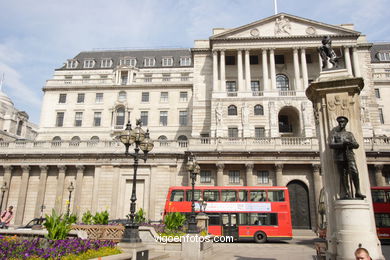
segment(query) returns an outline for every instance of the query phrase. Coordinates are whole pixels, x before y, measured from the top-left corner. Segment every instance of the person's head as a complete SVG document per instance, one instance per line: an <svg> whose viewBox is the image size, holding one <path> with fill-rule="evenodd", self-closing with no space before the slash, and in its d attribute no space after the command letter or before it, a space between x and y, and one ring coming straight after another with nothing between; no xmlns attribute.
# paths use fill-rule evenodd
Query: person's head
<svg viewBox="0 0 390 260"><path fill-rule="evenodd" d="M344 129L346 126L348 122L348 118L343 116L338 116L340 117L336 117L338 118L336 119L339 125L340 129Z"/></svg>
<svg viewBox="0 0 390 260"><path fill-rule="evenodd" d="M357 250L356 248L355 255L355 259L358 260L369 260L372 258L369 255L369 253L367 249L363 248L358 248Z"/></svg>
<svg viewBox="0 0 390 260"><path fill-rule="evenodd" d="M11 211L12 211L13 207L14 206L9 206L8 210Z"/></svg>

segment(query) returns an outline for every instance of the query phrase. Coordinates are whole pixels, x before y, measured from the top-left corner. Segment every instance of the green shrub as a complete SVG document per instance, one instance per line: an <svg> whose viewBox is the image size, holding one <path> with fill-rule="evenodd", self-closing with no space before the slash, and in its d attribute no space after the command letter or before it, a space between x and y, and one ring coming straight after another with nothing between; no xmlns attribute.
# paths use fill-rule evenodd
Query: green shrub
<svg viewBox="0 0 390 260"><path fill-rule="evenodd" d="M55 240L64 239L65 239L70 231L71 229L71 225L66 218L63 218L62 214L58 215L53 208L52 212L51 216L50 216L46 214L45 216L46 220L44 224L43 224L47 230L49 234L45 236L49 239Z"/></svg>
<svg viewBox="0 0 390 260"><path fill-rule="evenodd" d="M68 216L69 215L66 215L64 216L64 220L68 222L67 223L71 224L75 224L76 223L78 218L76 214L72 214Z"/></svg>
<svg viewBox="0 0 390 260"><path fill-rule="evenodd" d="M172 231L180 229L184 224L186 219L185 215L179 212L172 212L170 213L169 213L165 216L164 223L167 229Z"/></svg>
<svg viewBox="0 0 390 260"><path fill-rule="evenodd" d="M92 224L92 220L93 222L92 217L93 217L90 211L89 210L83 214L82 219L82 223L89 225Z"/></svg>
<svg viewBox="0 0 390 260"><path fill-rule="evenodd" d="M146 221L146 217L145 212L141 207L135 214L135 222L139 224L140 223L145 223Z"/></svg>
<svg viewBox="0 0 390 260"><path fill-rule="evenodd" d="M108 224L109 214L106 209L105 211L99 212L101 213L97 212L96 212L95 216L92 217L93 223L94 224L104 225Z"/></svg>

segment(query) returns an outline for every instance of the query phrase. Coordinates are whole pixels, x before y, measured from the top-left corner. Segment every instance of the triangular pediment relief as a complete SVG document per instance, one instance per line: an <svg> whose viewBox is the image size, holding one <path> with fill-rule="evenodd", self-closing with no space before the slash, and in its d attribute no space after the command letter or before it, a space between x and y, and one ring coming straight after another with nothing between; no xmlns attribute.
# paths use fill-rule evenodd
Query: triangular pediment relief
<svg viewBox="0 0 390 260"><path fill-rule="evenodd" d="M339 26L336 26L315 21L291 15L282 13L236 28L227 30L223 32L212 36L209 38L213 40L224 39L254 38L283 37L309 36L338 35L346 35L357 36L361 34L356 31Z"/></svg>

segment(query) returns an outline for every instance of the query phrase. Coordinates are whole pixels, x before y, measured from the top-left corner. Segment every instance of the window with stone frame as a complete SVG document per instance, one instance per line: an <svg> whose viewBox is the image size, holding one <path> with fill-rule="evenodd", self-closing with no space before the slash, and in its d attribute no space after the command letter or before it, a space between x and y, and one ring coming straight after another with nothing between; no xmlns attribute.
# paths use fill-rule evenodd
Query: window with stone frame
<svg viewBox="0 0 390 260"><path fill-rule="evenodd" d="M66 112L57 112L56 119L56 127L61 127L63 126L64 118L64 113Z"/></svg>
<svg viewBox="0 0 390 260"><path fill-rule="evenodd" d="M168 92L161 92L160 95L160 102L163 103L167 103L168 101Z"/></svg>
<svg viewBox="0 0 390 260"><path fill-rule="evenodd" d="M180 60L180 66L190 66L191 64L191 57L181 57Z"/></svg>
<svg viewBox="0 0 390 260"><path fill-rule="evenodd" d="M381 98L380 94L380 90L377 88L374 89L375 93L375 97L379 99L380 98Z"/></svg>
<svg viewBox="0 0 390 260"><path fill-rule="evenodd" d="M211 171L207 170L202 170L200 173L200 183L211 183Z"/></svg>
<svg viewBox="0 0 390 260"><path fill-rule="evenodd" d="M384 109L380 108L378 110L379 114L380 122L382 124L386 123L384 121L384 117L383 110Z"/></svg>
<svg viewBox="0 0 390 260"><path fill-rule="evenodd" d="M254 115L264 115L264 110L262 105L258 104L254 106Z"/></svg>
<svg viewBox="0 0 390 260"><path fill-rule="evenodd" d="M141 102L145 102L145 103L149 102L149 92L142 92Z"/></svg>
<svg viewBox="0 0 390 260"><path fill-rule="evenodd" d="M265 128L263 127L255 127L255 138L264 138L265 136Z"/></svg>
<svg viewBox="0 0 390 260"><path fill-rule="evenodd" d="M167 126L168 124L168 111L160 111L160 126Z"/></svg>
<svg viewBox="0 0 390 260"><path fill-rule="evenodd" d="M188 92L180 92L180 102L187 102L188 100Z"/></svg>
<svg viewBox="0 0 390 260"><path fill-rule="evenodd" d="M144 60L144 67L151 67L155 66L155 58L153 57L145 57Z"/></svg>
<svg viewBox="0 0 390 260"><path fill-rule="evenodd" d="M112 59L106 58L104 59L102 59L101 62L101 68L109 68L111 67L113 63Z"/></svg>
<svg viewBox="0 0 390 260"><path fill-rule="evenodd" d="M281 90L282 91L288 91L289 89L289 80L287 76L283 74L279 74L277 75L276 76L276 85L277 89Z"/></svg>
<svg viewBox="0 0 390 260"><path fill-rule="evenodd" d="M65 94L61 93L60 95L59 93L59 99L58 103L62 104L66 103L67 94Z"/></svg>
<svg viewBox="0 0 390 260"><path fill-rule="evenodd" d="M78 93L77 98L77 103L79 104L84 103L85 95L85 93Z"/></svg>
<svg viewBox="0 0 390 260"><path fill-rule="evenodd" d="M188 112L186 111L179 111L179 125L182 126L187 126L188 122Z"/></svg>
<svg viewBox="0 0 390 260"><path fill-rule="evenodd" d="M237 107L234 105L229 105L228 108L228 115L232 116L236 116L237 114Z"/></svg>
<svg viewBox="0 0 390 260"><path fill-rule="evenodd" d="M260 82L258 81L251 81L251 90L252 92L256 92L260 91Z"/></svg>
<svg viewBox="0 0 390 260"><path fill-rule="evenodd" d="M94 120L93 122L94 126L101 126L101 117L102 113L100 112L94 112Z"/></svg>
<svg viewBox="0 0 390 260"><path fill-rule="evenodd" d="M116 121L115 125L118 126L124 126L125 122L125 108L123 106L116 108Z"/></svg>
<svg viewBox="0 0 390 260"><path fill-rule="evenodd" d="M93 68L95 65L95 60L91 59L86 59L88 60L84 60L84 66L82 67L87 68Z"/></svg>
<svg viewBox="0 0 390 260"><path fill-rule="evenodd" d="M78 64L78 61L76 60L68 60L67 63L66 67L69 69L72 69L77 68Z"/></svg>
<svg viewBox="0 0 390 260"><path fill-rule="evenodd" d="M83 112L75 112L75 117L74 126L79 127L81 127L82 126Z"/></svg>
<svg viewBox="0 0 390 260"><path fill-rule="evenodd" d="M95 103L103 103L103 93L96 93L95 99Z"/></svg>
<svg viewBox="0 0 390 260"><path fill-rule="evenodd" d="M142 121L142 126L147 126L148 124L148 111L141 111L140 117L141 123Z"/></svg>
<svg viewBox="0 0 390 260"><path fill-rule="evenodd" d="M260 170L262 171L257 171L257 183L260 184L268 184L269 182L269 172L267 171Z"/></svg>
<svg viewBox="0 0 390 260"><path fill-rule="evenodd" d="M380 61L390 61L390 52L380 52L376 54L378 55L377 56Z"/></svg>
<svg viewBox="0 0 390 260"><path fill-rule="evenodd" d="M228 130L228 137L231 138L238 138L238 128L236 127L229 127Z"/></svg>
<svg viewBox="0 0 390 260"><path fill-rule="evenodd" d="M127 93L124 91L120 91L118 94L118 101L122 102L125 101L126 101L127 97Z"/></svg>
<svg viewBox="0 0 390 260"><path fill-rule="evenodd" d="M240 182L240 171L234 170L235 171L231 170L228 172L229 176L229 184L239 184Z"/></svg>

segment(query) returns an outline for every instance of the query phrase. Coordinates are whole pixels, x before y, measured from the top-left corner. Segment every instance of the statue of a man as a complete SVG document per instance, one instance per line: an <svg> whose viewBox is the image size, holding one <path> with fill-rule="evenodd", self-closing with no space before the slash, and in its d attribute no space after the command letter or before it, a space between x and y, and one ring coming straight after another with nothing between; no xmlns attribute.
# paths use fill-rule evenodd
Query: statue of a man
<svg viewBox="0 0 390 260"><path fill-rule="evenodd" d="M337 63L339 58L336 54L332 48L332 41L330 38L330 36L324 36L322 40L322 46L318 47L318 51L320 54L322 61L322 66L323 70L325 67L326 69L327 61L329 58L329 62L335 67L339 66L338 65Z"/></svg>
<svg viewBox="0 0 390 260"><path fill-rule="evenodd" d="M216 122L217 126L218 126L222 125L222 121L223 111L222 104L220 103L218 103L216 107Z"/></svg>
<svg viewBox="0 0 390 260"><path fill-rule="evenodd" d="M360 199L364 199L366 196L361 193L360 188L359 179L359 175L358 170L356 165L355 156L353 150L359 148L359 145L356 141L353 134L351 132L344 130L348 122L348 118L343 116L337 117L338 126L333 129L330 135L331 140L329 144L330 148L334 149L335 158L340 176L341 183L344 189L345 195L342 199L350 199L354 197L352 197L351 188L349 184L349 177L355 188L355 198Z"/></svg>
<svg viewBox="0 0 390 260"><path fill-rule="evenodd" d="M249 109L247 103L245 102L242 107L242 123L245 124L249 122Z"/></svg>

